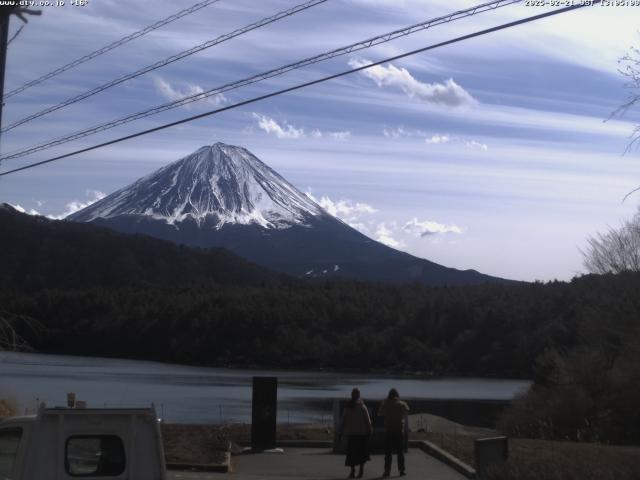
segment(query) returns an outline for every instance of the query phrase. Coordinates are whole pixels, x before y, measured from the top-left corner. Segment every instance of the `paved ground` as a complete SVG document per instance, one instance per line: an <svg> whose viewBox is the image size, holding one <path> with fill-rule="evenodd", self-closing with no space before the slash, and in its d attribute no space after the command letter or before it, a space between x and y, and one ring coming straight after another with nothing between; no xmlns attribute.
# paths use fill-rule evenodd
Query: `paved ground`
<svg viewBox="0 0 640 480"><path fill-rule="evenodd" d="M327 480L346 479L349 472L348 468L344 466L344 457L340 455L332 455L327 449L297 448L286 448L284 454L250 454L233 457L232 461L233 473L224 474L206 473L169 472L169 480L202 480L206 479L235 480L290 480L294 479L307 480ZM418 449L410 449L406 456L407 476L401 478L409 480L418 479L441 480L465 480L465 478L454 470ZM380 479L383 471L383 455L372 455L372 461L366 463L364 479ZM392 478L398 478L394 457L394 467L392 471Z"/></svg>

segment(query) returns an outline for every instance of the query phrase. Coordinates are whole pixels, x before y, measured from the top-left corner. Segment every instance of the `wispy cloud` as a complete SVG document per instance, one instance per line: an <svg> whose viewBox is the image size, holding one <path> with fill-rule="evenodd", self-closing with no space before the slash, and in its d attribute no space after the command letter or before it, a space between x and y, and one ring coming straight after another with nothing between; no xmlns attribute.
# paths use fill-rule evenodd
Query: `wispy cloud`
<svg viewBox="0 0 640 480"><path fill-rule="evenodd" d="M397 67L390 63L389 66L377 65L361 71L363 75L372 80L381 88L386 87L398 88L411 98L416 99L424 103L440 105L451 107L467 107L475 105L479 102L468 92L451 78L442 83L427 83L417 80L407 69ZM367 60L351 59L348 64L353 68L362 67L372 62Z"/></svg>
<svg viewBox="0 0 640 480"><path fill-rule="evenodd" d="M351 132L349 131L337 131L333 132L328 132L327 135L331 138L337 141L345 141L350 139L351 137Z"/></svg>
<svg viewBox="0 0 640 480"><path fill-rule="evenodd" d="M384 223L379 223L375 233L375 239L380 242L390 247L398 249L404 247L405 245L403 242L394 238L394 231L392 230Z"/></svg>
<svg viewBox="0 0 640 480"><path fill-rule="evenodd" d="M466 144L467 148L476 148L485 151L489 150L488 149L488 145L474 140L470 140L472 141L467 141Z"/></svg>
<svg viewBox="0 0 640 480"><path fill-rule="evenodd" d="M451 139L449 136L445 135L436 135L438 134L434 135L429 138L425 138L425 143L430 144L441 144L448 143Z"/></svg>
<svg viewBox="0 0 640 480"><path fill-rule="evenodd" d="M383 128L383 136L396 140L406 138L424 138L424 142L429 145L442 145L450 143L454 143L459 145L463 145L467 148L474 149L478 149L484 151L488 151L489 147L486 143L471 139L467 139L440 133L429 134L421 130L411 130L401 126L394 128Z"/></svg>
<svg viewBox="0 0 640 480"><path fill-rule="evenodd" d="M45 215L41 212L33 208L28 209L23 207L19 204L9 204L18 211L30 215L41 215L53 220L60 220L100 200L106 196L103 192L95 190L86 190L87 200L74 200L66 204L64 213L58 214L51 214ZM37 200L36 204L39 208L45 203Z"/></svg>
<svg viewBox="0 0 640 480"><path fill-rule="evenodd" d="M157 92L166 99L172 101L177 101L190 96L197 95L204 94L204 90L201 86L193 84L185 84L184 88L182 89L172 86L171 84L160 77L156 77L154 80ZM220 106L227 102L226 97L221 93L207 97L201 95L201 98L206 98L205 103L214 106ZM190 109L194 107L195 103L191 103L184 106L184 108Z"/></svg>
<svg viewBox="0 0 640 480"><path fill-rule="evenodd" d="M304 137L304 130L301 128L297 128L290 124L284 124L282 125L273 119L264 115L254 112L251 116L258 121L258 127L267 133L276 135L279 139L298 139Z"/></svg>
<svg viewBox="0 0 640 480"><path fill-rule="evenodd" d="M453 233L456 234L462 234L463 230L459 227L455 225L448 225L428 220L421 221L414 217L414 218L407 222L402 228L404 231L420 237L424 237L439 234Z"/></svg>
<svg viewBox="0 0 640 480"><path fill-rule="evenodd" d="M275 135L278 139L299 139L308 137L303 127L299 128L285 122L279 122L272 118L262 114L253 112L252 116L258 123L258 127L266 133ZM352 133L348 130L340 131L323 131L316 128L311 131L309 136L314 139L327 138L337 141L348 141L351 137Z"/></svg>
<svg viewBox="0 0 640 480"><path fill-rule="evenodd" d="M333 200L327 196L315 197L308 189L306 195L319 205L331 215L343 221L353 228L378 241L394 248L404 248L411 239L417 237L422 238L445 234L464 234L464 229L454 224L446 224L431 220L420 220L416 217L402 223L392 219L385 218L378 209L366 203L357 202L347 199Z"/></svg>
<svg viewBox="0 0 640 480"><path fill-rule="evenodd" d="M103 192L95 190L87 190L86 194L89 198L83 201L79 200L74 200L66 204L66 209L62 214L56 215L47 215L48 218L58 220L63 219L72 214L87 207L96 202L100 200L106 196Z"/></svg>
<svg viewBox="0 0 640 480"><path fill-rule="evenodd" d="M366 218L371 218L372 215L379 213L377 209L366 203L352 201L347 199L343 199L335 201L327 196L315 197L310 190L307 190L306 195L320 206L331 215L341 220L360 232L368 235L370 230L366 223L371 223L371 221L367 222Z"/></svg>
<svg viewBox="0 0 640 480"><path fill-rule="evenodd" d="M320 205L324 209L334 217L343 218L347 218L355 214L372 214L379 211L367 203L353 202L350 200L344 200L332 201L328 196L323 196L318 199L314 197L312 193L308 191L307 196Z"/></svg>
<svg viewBox="0 0 640 480"><path fill-rule="evenodd" d="M16 210L21 213L25 213L29 215L42 215L38 211L32 208L27 210L19 204L8 204L10 205Z"/></svg>
<svg viewBox="0 0 640 480"><path fill-rule="evenodd" d="M407 129L403 126L401 126L394 128L383 128L383 135L386 137L395 139L418 136L421 132L420 131Z"/></svg>

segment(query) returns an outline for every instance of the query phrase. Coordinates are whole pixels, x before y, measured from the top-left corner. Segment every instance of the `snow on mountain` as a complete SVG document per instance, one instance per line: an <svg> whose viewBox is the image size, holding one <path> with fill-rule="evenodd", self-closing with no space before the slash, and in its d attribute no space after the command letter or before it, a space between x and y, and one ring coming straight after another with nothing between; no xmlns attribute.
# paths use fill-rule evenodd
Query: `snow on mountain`
<svg viewBox="0 0 640 480"><path fill-rule="evenodd" d="M309 218L324 214L323 209L247 150L240 147L217 143L211 146L204 146L190 155L160 169L69 217L70 220L87 222L92 220L112 218L125 215L147 216L174 225L191 218L199 225L206 220L212 220L217 230L226 224L250 225L254 224L267 228L283 229L295 225L304 225Z"/></svg>
<svg viewBox="0 0 640 480"><path fill-rule="evenodd" d="M178 244L202 248L222 247L261 266L297 277L312 279L346 278L389 283L419 282L430 286L479 284L505 281L470 270L461 271L445 267L394 249L373 240L331 215L244 148L217 143L202 148L182 159L168 165L124 188L67 217L70 221L89 222L124 233L147 235Z"/></svg>

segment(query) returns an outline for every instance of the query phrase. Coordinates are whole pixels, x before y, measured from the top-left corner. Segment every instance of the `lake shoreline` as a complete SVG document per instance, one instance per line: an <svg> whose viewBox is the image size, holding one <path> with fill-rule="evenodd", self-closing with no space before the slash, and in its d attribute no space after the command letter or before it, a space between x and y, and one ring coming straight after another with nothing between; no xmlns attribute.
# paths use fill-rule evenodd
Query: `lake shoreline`
<svg viewBox="0 0 640 480"><path fill-rule="evenodd" d="M407 369L368 369L346 368L340 369L324 367L314 367L305 365L297 366L263 365L258 365L250 363L228 363L224 364L206 363L199 364L195 363L169 361L160 359L137 357L126 357L103 355L93 355L86 353L65 353L50 351L17 351L16 353L101 359L146 362L164 365L172 365L199 368L210 368L234 370L239 371L244 370L271 371L275 370L289 372L300 372L357 375L367 375L414 378L428 379L432 380L454 378L477 378L522 381L532 381L531 378L512 376L505 376L497 374L487 374L455 372L438 373ZM10 351L0 351L1 355Z"/></svg>
<svg viewBox="0 0 640 480"><path fill-rule="evenodd" d="M529 387L531 381L473 377L424 377L415 375L365 374L354 373L284 369L270 370L193 366L105 357L87 357L49 354L2 352L0 356L0 382L3 386L0 396L16 399L20 409L34 411L42 401L51 406L66 405L66 393L73 392L89 406L104 407L138 407L155 405L159 415L173 422L206 424L248 420L251 416L252 378L256 376L278 376L278 415L288 421L299 423L313 423L332 414L332 400L348 398L352 388L358 385L364 398L372 400L385 398L390 387L397 388L403 397L415 403L450 404L450 408L456 409L463 404L477 404L484 408L488 404L504 404Z"/></svg>

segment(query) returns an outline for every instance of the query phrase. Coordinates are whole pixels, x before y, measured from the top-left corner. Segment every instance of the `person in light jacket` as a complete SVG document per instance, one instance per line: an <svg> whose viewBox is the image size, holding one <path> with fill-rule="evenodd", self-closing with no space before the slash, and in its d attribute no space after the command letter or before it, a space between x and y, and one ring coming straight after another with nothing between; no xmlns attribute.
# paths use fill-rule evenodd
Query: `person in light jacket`
<svg viewBox="0 0 640 480"><path fill-rule="evenodd" d="M397 454L399 474L405 476L404 441L404 437L405 419L409 411L409 407L404 401L400 400L398 391L393 387L389 392L387 399L383 401L378 411L378 416L384 417L385 434L384 443L385 456L383 477L389 477L390 475L393 453Z"/></svg>
<svg viewBox="0 0 640 480"><path fill-rule="evenodd" d="M368 452L368 441L372 431L372 426L368 411L360 396L360 392L358 388L354 388L351 393L351 398L345 407L342 417L339 434L347 437L347 452L345 461L345 465L351 468L350 473L348 478L355 478L355 466L359 465L358 479L362 477L364 473L364 464L371 459Z"/></svg>

